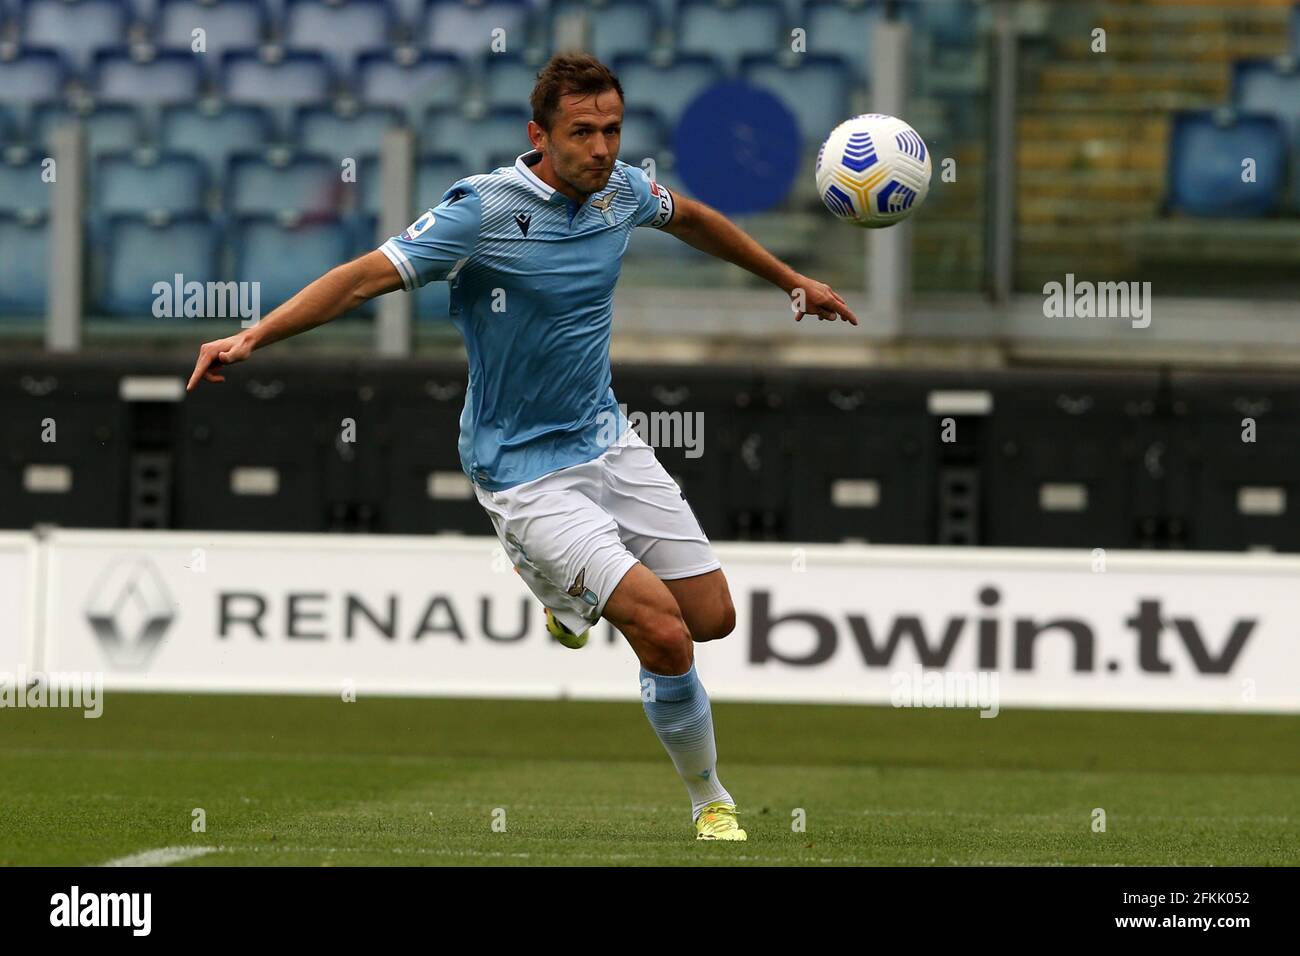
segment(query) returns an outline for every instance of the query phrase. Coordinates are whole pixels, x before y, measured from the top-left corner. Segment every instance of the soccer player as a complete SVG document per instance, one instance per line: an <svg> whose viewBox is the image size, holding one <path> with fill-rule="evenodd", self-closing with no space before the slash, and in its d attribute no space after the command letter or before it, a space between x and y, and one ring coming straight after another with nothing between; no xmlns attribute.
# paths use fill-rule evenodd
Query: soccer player
<svg viewBox="0 0 1300 956"><path fill-rule="evenodd" d="M791 269L710 206L673 193L618 157L624 102L618 78L592 55L564 54L553 57L537 76L527 134L533 147L510 166L459 179L405 231L373 251L317 279L250 329L203 345L187 388L224 380L224 367L248 359L255 350L328 321L376 296L437 281L450 282L451 315L466 344L470 373L459 441L460 460L511 561L546 610L547 630L566 646L579 648L602 615L625 636L639 659L643 708L688 790L698 840L745 840L734 801L719 779L710 702L694 666L693 643L723 638L735 628L735 610L720 563L677 485L623 417L609 383L613 291L632 231L637 225L656 228L766 279L789 295L797 321L806 315L858 324L855 315L832 289Z"/></svg>

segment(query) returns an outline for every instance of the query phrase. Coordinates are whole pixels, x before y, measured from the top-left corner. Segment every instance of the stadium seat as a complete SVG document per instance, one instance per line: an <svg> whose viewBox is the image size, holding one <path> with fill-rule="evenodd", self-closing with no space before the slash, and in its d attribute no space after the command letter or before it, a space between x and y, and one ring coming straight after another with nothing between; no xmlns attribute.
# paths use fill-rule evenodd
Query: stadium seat
<svg viewBox="0 0 1300 956"><path fill-rule="evenodd" d="M382 0L350 0L326 3L319 0L288 0L283 23L282 38L287 47L318 50L329 57L337 75L350 75L362 50L384 49L389 44L390 26L389 12Z"/></svg>
<svg viewBox="0 0 1300 956"><path fill-rule="evenodd" d="M533 64L518 54L493 55L485 61L482 77L482 99L487 108L504 107L518 107L528 104L541 65Z"/></svg>
<svg viewBox="0 0 1300 956"><path fill-rule="evenodd" d="M618 57L613 65L624 91L627 104L654 110L668 131L673 129L686 106L703 90L723 78L724 73L717 61L708 56L680 56L670 60L654 58L638 54Z"/></svg>
<svg viewBox="0 0 1300 956"><path fill-rule="evenodd" d="M743 78L779 97L796 117L806 146L816 146L823 142L828 133L848 115L848 96L852 81L851 74L839 57L815 54L795 54L787 58L765 55L746 57L741 68Z"/></svg>
<svg viewBox="0 0 1300 956"><path fill-rule="evenodd" d="M48 275L48 223L44 215L16 216L0 207L0 318L43 316L46 310ZM0 192L3 188L3 167L0 167Z"/></svg>
<svg viewBox="0 0 1300 956"><path fill-rule="evenodd" d="M1288 145L1293 147L1300 143L1300 69L1293 60L1248 60L1235 63L1233 75L1233 106L1242 113L1270 114L1276 117L1286 130Z"/></svg>
<svg viewBox="0 0 1300 956"><path fill-rule="evenodd" d="M4 105L0 105L0 151L10 145L19 141L20 134L18 121Z"/></svg>
<svg viewBox="0 0 1300 956"><path fill-rule="evenodd" d="M364 109L351 108L342 110L319 107L304 107L298 111L295 124L296 133L295 145L305 152L338 157L352 157L358 159L380 155L384 133L402 124L402 115L397 109L380 107Z"/></svg>
<svg viewBox="0 0 1300 956"><path fill-rule="evenodd" d="M477 57L489 54L494 35L503 37L506 45L500 52L520 52L527 46L530 8L525 0L487 0L471 3L464 0L429 0L422 34L425 48L436 51L456 53L466 57Z"/></svg>
<svg viewBox="0 0 1300 956"><path fill-rule="evenodd" d="M163 149L173 152L185 152L197 156L207 165L210 181L224 184L229 158L233 153L261 147L275 142L274 124L270 114L261 107L226 104L217 100L202 100L196 103L172 106L165 109L161 120L159 141Z"/></svg>
<svg viewBox="0 0 1300 956"><path fill-rule="evenodd" d="M805 21L807 25L807 52L811 54L826 54L839 56L853 72L858 82L869 82L869 59L872 33L880 15L879 8L873 5L846 6L835 0L810 0L805 9Z"/></svg>
<svg viewBox="0 0 1300 956"><path fill-rule="evenodd" d="M236 154L230 159L225 200L226 211L235 216L276 215L316 216L333 214L339 211L344 193L341 164L329 157L300 154L273 154Z"/></svg>
<svg viewBox="0 0 1300 956"><path fill-rule="evenodd" d="M141 44L130 49L102 50L96 54L94 91L101 100L133 102L138 105L158 106L189 101L198 96L202 84L199 57L188 52L174 51L159 51Z"/></svg>
<svg viewBox="0 0 1300 956"><path fill-rule="evenodd" d="M105 154L95 164L92 179L92 195L98 212L104 215L150 215L155 217L165 214L172 217L200 214L204 211L207 180L204 164L193 155L160 153L154 150L137 150L127 153Z"/></svg>
<svg viewBox="0 0 1300 956"><path fill-rule="evenodd" d="M924 0L914 6L919 20L918 27L939 48L964 48L972 46L977 40L979 10L974 0Z"/></svg>
<svg viewBox="0 0 1300 956"><path fill-rule="evenodd" d="M277 47L264 47L258 51L230 51L223 56L223 84L225 96L232 102L273 107L326 102L330 91L332 77L325 55L312 51L285 51Z"/></svg>
<svg viewBox="0 0 1300 956"><path fill-rule="evenodd" d="M236 225L232 239L235 278L240 281L256 281L260 283L262 312L266 314L324 273L348 259L352 240L346 227L338 220L320 219L291 226L270 217L242 217Z"/></svg>
<svg viewBox="0 0 1300 956"><path fill-rule="evenodd" d="M656 165L660 164L668 145L660 119L653 110L643 107L630 106L625 108L620 143L619 159L638 167L645 158L655 158Z"/></svg>
<svg viewBox="0 0 1300 956"><path fill-rule="evenodd" d="M443 53L426 53L413 58L407 49L395 52L377 51L362 55L358 68L357 94L366 105L403 109L414 124L429 106L460 106L465 94L464 67L458 57Z"/></svg>
<svg viewBox="0 0 1300 956"><path fill-rule="evenodd" d="M30 46L58 48L73 68L80 72L89 69L95 49L121 46L126 42L129 13L122 0L30 0L25 6L21 20L20 41Z"/></svg>
<svg viewBox="0 0 1300 956"><path fill-rule="evenodd" d="M490 111L482 119L473 119L456 109L436 109L429 111L421 131L420 147L422 152L441 152L454 151L463 157L468 167L475 172L490 172L489 159L513 150L512 159L531 148L527 136L527 123L531 116L530 111L520 108L503 108Z"/></svg>
<svg viewBox="0 0 1300 956"><path fill-rule="evenodd" d="M430 208L438 203L446 189L459 179L472 173L466 170L460 158L454 152L453 153L427 154L419 158L416 173L416 190L414 211Z"/></svg>
<svg viewBox="0 0 1300 956"><path fill-rule="evenodd" d="M117 216L108 220L102 291L98 298L98 307L106 315L144 319L154 319L155 285L162 281L171 287L177 274L183 276L183 284L193 281L205 283L219 280L219 239L217 230L207 217L197 216L163 220L141 216Z"/></svg>
<svg viewBox="0 0 1300 956"><path fill-rule="evenodd" d="M132 149L142 144L144 127L138 112L133 106L122 104L104 104L85 110L71 110L59 104L43 104L35 110L33 122L34 133L33 144L48 150L51 145L51 134L58 125L79 120L85 127L88 151L92 157L108 152Z"/></svg>
<svg viewBox="0 0 1300 956"><path fill-rule="evenodd" d="M1167 206L1170 210L1200 216L1221 216L1239 218L1268 215L1280 207L1287 178L1287 145L1283 127L1275 116L1195 112L1175 113L1170 139ZM1243 160L1246 156L1255 160L1255 182L1243 182Z"/></svg>
<svg viewBox="0 0 1300 956"><path fill-rule="evenodd" d="M42 158L28 151L21 151L8 158L0 158L0 213L12 215L32 216L49 212L51 185L42 180L43 166Z"/></svg>
<svg viewBox="0 0 1300 956"><path fill-rule="evenodd" d="M789 46L788 37L782 35L783 13L780 5L772 0L747 0L743 3L721 4L711 0L687 0L679 5L677 15L676 48L679 54L711 55L723 61L728 68L736 68L744 55L771 54L773 50Z"/></svg>
<svg viewBox="0 0 1300 956"><path fill-rule="evenodd" d="M62 94L66 78L66 70L62 59L57 51L49 49L33 49L0 45L0 101L19 103L30 103L56 99Z"/></svg>
<svg viewBox="0 0 1300 956"><path fill-rule="evenodd" d="M574 0L562 0L551 7L551 27L550 36L553 50L560 39L556 30L562 18L580 14L586 14L589 43L588 50L604 62L609 63L616 55L647 52L655 46L659 27L657 11L652 0L615 0L609 3L596 4Z"/></svg>
<svg viewBox="0 0 1300 956"><path fill-rule="evenodd" d="M155 40L161 47L193 50L193 30L203 28L205 46L204 61L210 72L215 73L228 50L258 48L266 40L266 24L262 5L256 0L223 0L219 2L201 2L197 0L162 0L155 31Z"/></svg>

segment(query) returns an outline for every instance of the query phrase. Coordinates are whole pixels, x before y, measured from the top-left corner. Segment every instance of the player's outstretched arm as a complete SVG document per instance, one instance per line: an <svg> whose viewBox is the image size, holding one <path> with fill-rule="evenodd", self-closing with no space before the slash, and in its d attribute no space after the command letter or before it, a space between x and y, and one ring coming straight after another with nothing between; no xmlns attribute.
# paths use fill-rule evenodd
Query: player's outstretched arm
<svg viewBox="0 0 1300 956"><path fill-rule="evenodd" d="M187 390L193 390L200 381L223 382L224 376L220 372L224 367L246 359L256 349L323 324L377 296L402 288L402 280L395 267L384 254L376 250L331 270L308 285L254 326L235 335L202 344Z"/></svg>
<svg viewBox="0 0 1300 956"><path fill-rule="evenodd" d="M769 252L719 212L700 202L677 195L673 217L662 229L702 251L740 266L779 287L789 295L797 322L805 315L815 315L824 320L840 319L857 326L859 320L839 295L827 285L798 273Z"/></svg>

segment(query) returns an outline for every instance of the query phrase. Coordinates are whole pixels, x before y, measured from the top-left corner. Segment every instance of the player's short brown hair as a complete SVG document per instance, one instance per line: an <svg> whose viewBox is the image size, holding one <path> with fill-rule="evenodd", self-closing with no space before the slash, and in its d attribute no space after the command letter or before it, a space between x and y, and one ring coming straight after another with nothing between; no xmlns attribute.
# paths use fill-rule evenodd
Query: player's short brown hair
<svg viewBox="0 0 1300 956"><path fill-rule="evenodd" d="M621 101L624 97L621 85L616 75L596 57L585 53L562 53L552 56L539 73L530 100L534 121L549 133L560 108L560 97L571 94L594 95L611 89L617 92Z"/></svg>

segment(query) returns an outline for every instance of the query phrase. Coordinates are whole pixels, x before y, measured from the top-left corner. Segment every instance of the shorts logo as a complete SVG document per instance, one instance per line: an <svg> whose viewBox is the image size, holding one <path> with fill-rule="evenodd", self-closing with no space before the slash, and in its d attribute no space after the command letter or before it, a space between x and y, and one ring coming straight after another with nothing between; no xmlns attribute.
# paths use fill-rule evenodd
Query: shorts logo
<svg viewBox="0 0 1300 956"><path fill-rule="evenodd" d="M585 567L577 576L574 582L567 590L567 595L579 598L594 607L599 603L598 598L594 591L584 586Z"/></svg>

